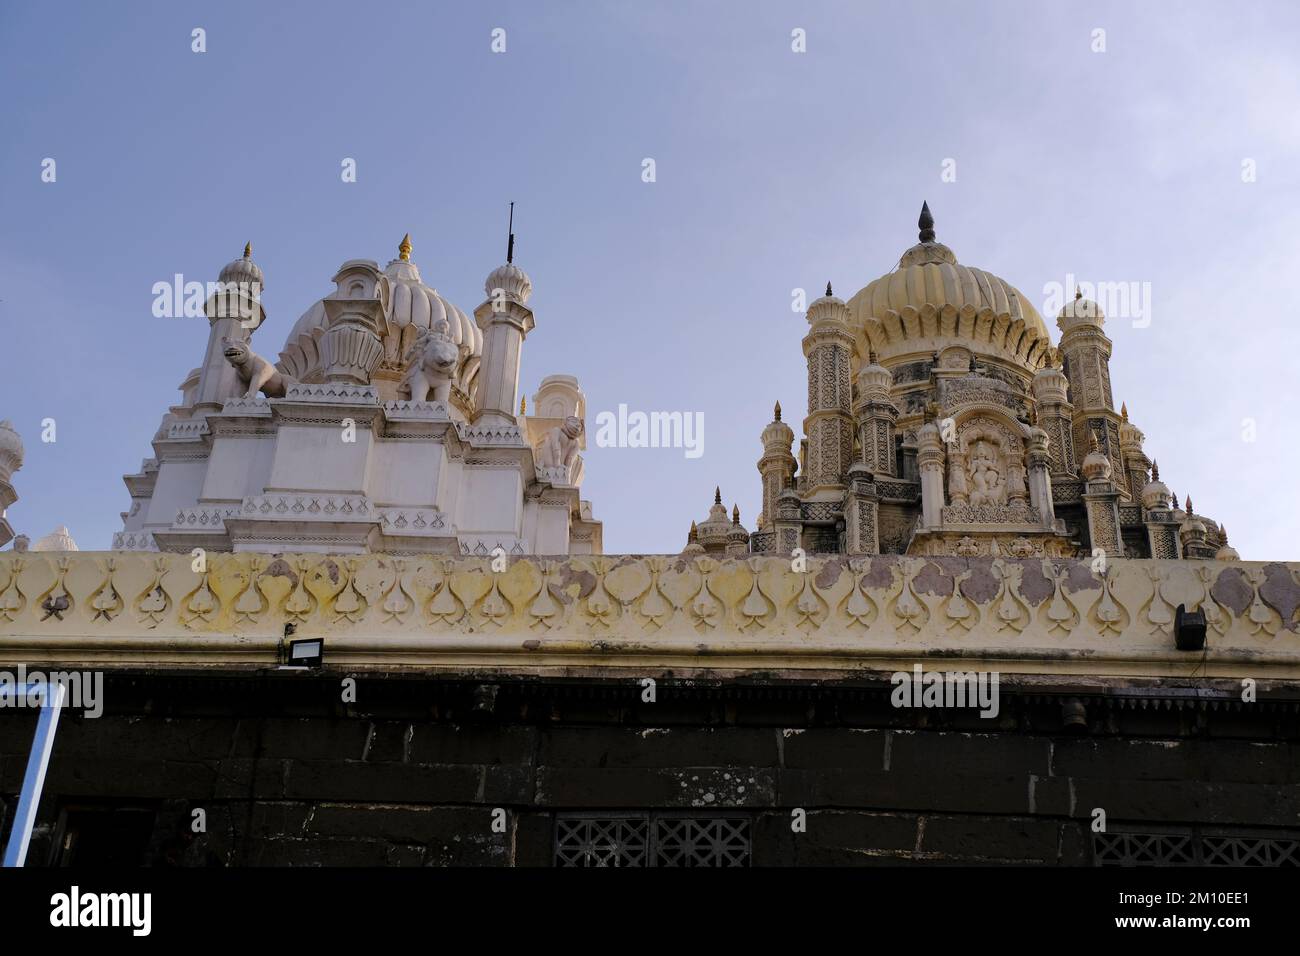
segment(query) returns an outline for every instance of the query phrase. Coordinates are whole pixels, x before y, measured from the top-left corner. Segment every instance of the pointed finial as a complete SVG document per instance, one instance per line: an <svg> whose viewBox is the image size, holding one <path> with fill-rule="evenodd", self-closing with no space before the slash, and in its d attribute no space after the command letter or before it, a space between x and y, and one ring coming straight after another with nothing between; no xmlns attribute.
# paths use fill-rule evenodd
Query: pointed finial
<svg viewBox="0 0 1300 956"><path fill-rule="evenodd" d="M780 423L781 419L781 407L779 401L776 401L774 408L774 420Z"/></svg>
<svg viewBox="0 0 1300 956"><path fill-rule="evenodd" d="M688 543L696 543L698 536L698 531L696 522L692 520L688 536Z"/></svg>
<svg viewBox="0 0 1300 956"><path fill-rule="evenodd" d="M739 525L740 521L740 515L738 505L733 503L732 521L733 525Z"/></svg>
<svg viewBox="0 0 1300 956"><path fill-rule="evenodd" d="M1127 409L1126 404L1122 402L1121 412L1122 420L1127 423L1129 421Z"/></svg>
<svg viewBox="0 0 1300 956"><path fill-rule="evenodd" d="M1193 513L1193 505L1192 500L1188 494L1185 503L1185 510L1190 517Z"/></svg>
<svg viewBox="0 0 1300 956"><path fill-rule="evenodd" d="M1096 432L1094 431L1090 431L1090 451L1094 453L1099 452L1099 444Z"/></svg>
<svg viewBox="0 0 1300 956"><path fill-rule="evenodd" d="M721 501L720 486L715 486L715 505L720 505Z"/></svg>
<svg viewBox="0 0 1300 956"><path fill-rule="evenodd" d="M1159 481L1159 470L1157 461L1153 460L1152 463L1152 481Z"/></svg>
<svg viewBox="0 0 1300 956"><path fill-rule="evenodd" d="M526 397L521 395L520 404L519 415L524 416L526 413Z"/></svg>
<svg viewBox="0 0 1300 956"><path fill-rule="evenodd" d="M830 281L828 281L826 286L826 290L825 295L830 298L833 295L832 286Z"/></svg>
<svg viewBox="0 0 1300 956"><path fill-rule="evenodd" d="M246 243L245 248L243 254L243 259L251 259L251 241Z"/></svg>
<svg viewBox="0 0 1300 956"><path fill-rule="evenodd" d="M935 240L934 219L928 207L928 202L923 202L923 206L918 221L918 226L920 230L919 236L920 242L932 242Z"/></svg>
<svg viewBox="0 0 1300 956"><path fill-rule="evenodd" d="M876 353L873 348L872 350L869 350L869 365L877 365L877 357Z"/></svg>
<svg viewBox="0 0 1300 956"><path fill-rule="evenodd" d="M1082 292L1080 287L1076 286L1076 290L1075 299L1078 300L1082 298Z"/></svg>
<svg viewBox="0 0 1300 956"><path fill-rule="evenodd" d="M402 261L410 261L410 257L412 249L409 232L404 236L399 246L399 259Z"/></svg>
<svg viewBox="0 0 1300 956"><path fill-rule="evenodd" d="M507 263L513 263L514 238L513 227L513 210L514 202L512 201L510 205L508 233Z"/></svg>
<svg viewBox="0 0 1300 956"><path fill-rule="evenodd" d="M1180 508L1177 495L1175 494L1171 494L1172 502L1172 510L1179 510Z"/></svg>

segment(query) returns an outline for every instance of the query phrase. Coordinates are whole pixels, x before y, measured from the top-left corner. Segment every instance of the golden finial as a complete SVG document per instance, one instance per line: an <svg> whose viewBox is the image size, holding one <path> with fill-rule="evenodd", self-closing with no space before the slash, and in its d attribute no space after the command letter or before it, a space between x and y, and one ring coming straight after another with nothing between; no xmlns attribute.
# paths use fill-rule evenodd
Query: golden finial
<svg viewBox="0 0 1300 956"><path fill-rule="evenodd" d="M520 402L519 415L522 416L526 414L526 397L521 396Z"/></svg>
<svg viewBox="0 0 1300 956"><path fill-rule="evenodd" d="M1126 424L1129 420L1126 403L1122 403L1121 411L1122 419Z"/></svg>
<svg viewBox="0 0 1300 956"><path fill-rule="evenodd" d="M399 246L399 259L402 261L410 261L410 256L412 249L409 232L404 237Z"/></svg>
<svg viewBox="0 0 1300 956"><path fill-rule="evenodd" d="M781 407L779 401L776 401L774 408L774 420L780 423L781 419Z"/></svg>
<svg viewBox="0 0 1300 956"><path fill-rule="evenodd" d="M245 248L243 254L243 259L251 259L251 241L246 243Z"/></svg>
<svg viewBox="0 0 1300 956"><path fill-rule="evenodd" d="M1099 443L1096 432L1092 431L1090 434L1090 450L1093 454L1099 452Z"/></svg>
<svg viewBox="0 0 1300 956"><path fill-rule="evenodd" d="M740 515L738 505L733 503L733 507L732 518L733 525L739 525L740 521Z"/></svg>
<svg viewBox="0 0 1300 956"><path fill-rule="evenodd" d="M698 536L698 531L696 522L692 520L688 536L688 543L696 543Z"/></svg>

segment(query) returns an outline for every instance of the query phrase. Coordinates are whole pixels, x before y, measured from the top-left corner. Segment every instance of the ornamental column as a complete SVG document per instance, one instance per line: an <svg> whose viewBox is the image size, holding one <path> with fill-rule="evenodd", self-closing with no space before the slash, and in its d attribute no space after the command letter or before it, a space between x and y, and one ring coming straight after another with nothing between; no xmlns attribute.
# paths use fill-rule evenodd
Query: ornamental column
<svg viewBox="0 0 1300 956"><path fill-rule="evenodd" d="M475 311L476 322L483 333L482 357L475 403L474 422L484 419L501 423L516 424L515 412L518 407L518 383L523 341L535 325L533 314L526 304L532 293L531 279L518 267L512 263L512 245L506 263L492 272L485 283L487 298Z"/></svg>
<svg viewBox="0 0 1300 956"><path fill-rule="evenodd" d="M1031 506L1037 510L1044 528L1052 530L1055 526L1054 505L1049 471L1051 463L1048 433L1040 427L1033 425L1030 429L1027 452L1029 493Z"/></svg>
<svg viewBox="0 0 1300 956"><path fill-rule="evenodd" d="M218 290L205 302L205 313L209 323L209 334L194 403L195 412L201 415L220 412L226 400L241 396L245 390L234 367L224 356L226 341L247 343L266 316L261 304L261 292L264 286L263 272L251 257L251 243L247 243L242 257L227 264L219 273Z"/></svg>
<svg viewBox="0 0 1300 956"><path fill-rule="evenodd" d="M757 465L761 477L762 503L758 526L763 528L775 518L777 499L785 488L793 484L797 462L790 450L794 437L793 430L781 420L781 407L778 401L774 408L774 419L764 429L761 436L764 452Z"/></svg>
<svg viewBox="0 0 1300 956"><path fill-rule="evenodd" d="M1060 477L1074 476L1077 472L1077 461L1072 431L1073 407L1067 398L1069 383L1066 375L1057 365L1060 356L1051 352L1046 366L1036 371L1032 383L1032 391L1036 402L1038 426L1048 434L1049 465L1051 474Z"/></svg>
<svg viewBox="0 0 1300 956"><path fill-rule="evenodd" d="M927 422L917 432L918 451L917 458L921 482L922 506L922 523L925 529L936 529L942 525L942 509L945 503L944 485L945 452L938 427L932 422Z"/></svg>
<svg viewBox="0 0 1300 956"><path fill-rule="evenodd" d="M814 301L806 313L811 328L802 343L808 369L808 415L803 424L808 446L804 485L805 497L816 497L822 500L838 500L846 487L847 473L852 463L853 433L851 382L851 360L854 350L854 338L848 323L849 314L845 302L834 296L828 282L826 295Z"/></svg>
<svg viewBox="0 0 1300 956"><path fill-rule="evenodd" d="M870 472L879 477L896 477L895 430L900 411L891 399L892 373L876 363L875 352L869 354L869 363L858 372L858 405L856 411L857 428L863 463Z"/></svg>

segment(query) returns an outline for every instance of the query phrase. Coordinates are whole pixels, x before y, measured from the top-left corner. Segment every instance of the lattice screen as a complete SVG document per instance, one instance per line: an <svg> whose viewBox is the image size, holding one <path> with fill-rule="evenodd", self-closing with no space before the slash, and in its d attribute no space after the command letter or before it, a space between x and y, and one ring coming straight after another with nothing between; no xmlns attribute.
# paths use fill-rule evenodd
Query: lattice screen
<svg viewBox="0 0 1300 956"><path fill-rule="evenodd" d="M642 813L638 814L562 814L557 816L555 834L555 865L562 867L743 867L749 865L751 853L750 820L746 817L729 817L675 813Z"/></svg>
<svg viewBox="0 0 1300 956"><path fill-rule="evenodd" d="M1093 834L1094 866L1300 866L1300 837L1292 834L1264 835L1253 833L1206 832L1194 828L1157 832L1124 831Z"/></svg>

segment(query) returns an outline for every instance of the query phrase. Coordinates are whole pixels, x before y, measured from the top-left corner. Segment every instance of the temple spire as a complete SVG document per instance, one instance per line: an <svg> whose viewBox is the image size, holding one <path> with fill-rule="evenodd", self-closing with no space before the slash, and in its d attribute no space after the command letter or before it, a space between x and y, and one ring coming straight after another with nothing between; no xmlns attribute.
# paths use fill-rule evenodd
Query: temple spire
<svg viewBox="0 0 1300 956"><path fill-rule="evenodd" d="M920 242L934 242L936 235L934 227L935 223L928 206L928 202L923 202L922 209L918 221L918 226L920 230L919 236Z"/></svg>

